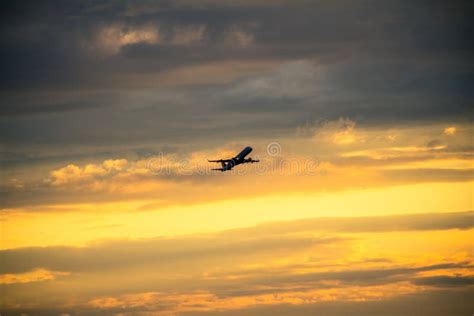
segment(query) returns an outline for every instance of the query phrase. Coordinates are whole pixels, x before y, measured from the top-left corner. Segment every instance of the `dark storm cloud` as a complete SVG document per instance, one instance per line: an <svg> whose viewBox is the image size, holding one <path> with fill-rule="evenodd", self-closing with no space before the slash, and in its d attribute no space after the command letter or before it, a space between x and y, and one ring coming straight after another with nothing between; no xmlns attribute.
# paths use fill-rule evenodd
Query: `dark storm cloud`
<svg viewBox="0 0 474 316"><path fill-rule="evenodd" d="M1 28L4 39L0 56L4 74L1 78L4 87L65 87L73 88L83 85L94 85L109 86L107 82L115 75L126 76L132 73L158 71L180 65L238 56L226 56L233 53L233 49L224 49L218 44L235 24L244 24L263 13L264 9L250 11L239 7L232 8L213 6L195 9L191 6L187 7L175 6L171 1L161 1L145 4L138 14L131 13L135 4L124 1L106 3L71 1L49 1L38 3L24 2L6 4L2 10L4 17ZM99 48L94 46L97 34L104 28L116 25L123 31L146 25L160 31L165 39L169 38L176 27L206 25L206 45L193 47L192 55L189 48L164 44L154 44L134 43L122 45L123 50L115 54L102 56ZM93 52L87 49L88 43L93 45Z"/></svg>
<svg viewBox="0 0 474 316"><path fill-rule="evenodd" d="M349 117L359 122L379 125L452 119L468 119L471 115L472 86L474 82L472 61L473 7L469 1L405 1L313 2L303 1L274 3L242 1L236 3L205 1L100 2L90 1L17 1L2 3L0 66L2 70L1 87L0 133L6 154L12 157L19 154L17 149L48 145L68 152L81 146L93 152L108 150L112 147L147 146L151 143L177 145L207 139L217 142L256 135L278 137L299 126L316 120ZM267 74L242 76L223 84L215 72L197 76L190 81L195 85L180 85L179 77L172 83L178 87L165 86L153 76L169 76L170 71L225 61L264 62L270 59L287 65ZM119 39L125 34L132 36L134 32L158 32L157 38ZM189 42L189 32L203 27L198 40ZM217 78L211 83L202 83L202 76ZM101 35L111 28L114 35L109 35L109 42ZM236 71L223 65L224 74Z"/></svg>
<svg viewBox="0 0 474 316"><path fill-rule="evenodd" d="M73 111L81 111L95 109L99 109L105 106L111 106L111 102L117 105L117 100L109 94L105 93L85 93L87 92L57 93L46 92L40 93L32 93L26 91L22 93L14 93L16 92L4 93L2 100L2 106L0 109L0 117L9 117L35 115L58 113Z"/></svg>
<svg viewBox="0 0 474 316"><path fill-rule="evenodd" d="M338 62L354 57L358 62L343 68L346 88L365 86L373 90L373 85L403 89L403 83L409 88L435 83L445 74L454 78L447 82L462 83L465 91L472 80L472 73L463 67L472 48L470 37L473 28L468 15L472 7L468 2L457 1L455 5L440 2L390 2L364 1L356 3L289 2L283 5L223 5L218 2L199 5L188 5L165 1L152 2L139 5L122 1L106 3L71 1L47 1L39 3L21 1L2 5L3 21L1 25L3 35L1 63L6 72L2 77L3 87L42 86L56 87L64 85L75 87L83 82L97 84L97 75L106 83L114 75L126 76L132 73L156 71L165 68L220 59L272 58L285 59L318 58L330 62ZM202 25L206 27L204 43L190 48L166 44L134 43L124 46L122 52L109 58L96 58L95 54L89 55L83 43L91 42L102 27L115 24L123 25L123 30L145 25L160 29L165 39L170 37L177 27ZM255 45L248 49L222 45L224 38L235 28L255 36ZM415 63L421 66L433 66L421 72L410 67ZM398 78L401 73L411 73L411 82ZM446 66L456 66L455 72L450 71ZM443 70L448 73L435 73Z"/></svg>

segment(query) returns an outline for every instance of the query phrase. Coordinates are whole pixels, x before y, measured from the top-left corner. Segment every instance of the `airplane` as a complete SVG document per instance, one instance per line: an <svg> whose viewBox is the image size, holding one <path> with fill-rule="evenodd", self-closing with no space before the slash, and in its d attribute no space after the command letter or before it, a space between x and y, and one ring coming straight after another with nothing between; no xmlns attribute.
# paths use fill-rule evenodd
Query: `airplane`
<svg viewBox="0 0 474 316"><path fill-rule="evenodd" d="M222 168L218 168L212 169L210 170L215 170L223 172L226 171L230 170L237 165L245 163L255 163L260 161L258 160L254 160L251 158L244 158L252 151L252 147L245 147L238 155L233 158L229 159L209 160L207 161L210 162L216 162L221 163Z"/></svg>

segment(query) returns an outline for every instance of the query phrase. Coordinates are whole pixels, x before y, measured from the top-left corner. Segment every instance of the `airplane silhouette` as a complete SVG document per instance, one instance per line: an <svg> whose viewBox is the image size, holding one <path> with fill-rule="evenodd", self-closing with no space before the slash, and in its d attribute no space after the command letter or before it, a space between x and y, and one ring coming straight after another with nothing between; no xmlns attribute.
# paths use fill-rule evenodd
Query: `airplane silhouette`
<svg viewBox="0 0 474 316"><path fill-rule="evenodd" d="M212 162L220 162L222 167L223 168L219 168L211 169L212 170L217 170L222 172L230 170L237 165L245 163L252 163L259 162L259 160L254 160L251 158L244 158L252 151L252 147L245 147L238 155L233 158L229 159L209 160L207 161Z"/></svg>

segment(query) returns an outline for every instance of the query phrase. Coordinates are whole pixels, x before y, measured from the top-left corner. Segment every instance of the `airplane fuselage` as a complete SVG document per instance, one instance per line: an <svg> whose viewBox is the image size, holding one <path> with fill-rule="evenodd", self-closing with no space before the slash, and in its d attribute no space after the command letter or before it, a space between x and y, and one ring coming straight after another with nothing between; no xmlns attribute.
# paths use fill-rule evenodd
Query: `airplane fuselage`
<svg viewBox="0 0 474 316"><path fill-rule="evenodd" d="M250 147L245 147L240 153L229 161L227 162L222 162L222 167L223 171L231 170L234 167L244 162L245 161L245 157L252 151L252 148Z"/></svg>

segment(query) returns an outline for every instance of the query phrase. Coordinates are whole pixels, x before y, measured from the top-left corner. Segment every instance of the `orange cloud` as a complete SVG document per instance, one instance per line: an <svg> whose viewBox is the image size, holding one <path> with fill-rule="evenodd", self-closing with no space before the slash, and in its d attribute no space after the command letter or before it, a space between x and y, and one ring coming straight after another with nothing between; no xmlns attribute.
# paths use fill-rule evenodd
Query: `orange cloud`
<svg viewBox="0 0 474 316"><path fill-rule="evenodd" d="M301 305L335 301L357 301L380 300L396 296L411 294L426 289L421 286L417 286L407 282L400 282L386 285L366 286L340 286L336 284L326 284L326 286L333 285L329 288L301 290L301 286L289 284L283 292L280 287L277 293L223 297L218 296L210 292L201 291L197 292L168 294L159 292L151 292L96 298L88 302L89 307L101 309L111 309L119 307L125 309L145 309L153 312L157 315L175 315L181 312L217 311L227 311L258 306L265 306L285 304ZM254 291L271 292L272 288L258 287Z"/></svg>
<svg viewBox="0 0 474 316"><path fill-rule="evenodd" d="M80 167L74 164L70 164L65 167L56 170L50 171L50 177L48 181L55 186L68 184L71 183L78 183L78 182L91 180L98 177L103 177L110 174L120 170L124 169L128 162L127 160L123 159L118 159L116 160L107 160L100 164L88 164L83 167Z"/></svg>
<svg viewBox="0 0 474 316"><path fill-rule="evenodd" d="M365 139L361 134L356 131L356 122L347 118L340 118L339 120L326 122L319 127L314 127L304 128L299 130L300 133L304 133L309 132L313 134L313 139L317 142L321 141L338 145L350 145L366 141Z"/></svg>
<svg viewBox="0 0 474 316"><path fill-rule="evenodd" d="M58 276L66 276L71 273L65 272L51 271L40 268L28 272L15 274L0 274L0 284L28 283L33 282L38 282L56 279Z"/></svg>
<svg viewBox="0 0 474 316"><path fill-rule="evenodd" d="M443 132L446 135L450 136L454 135L457 131L457 128L453 126L449 126L451 127L446 127Z"/></svg>

